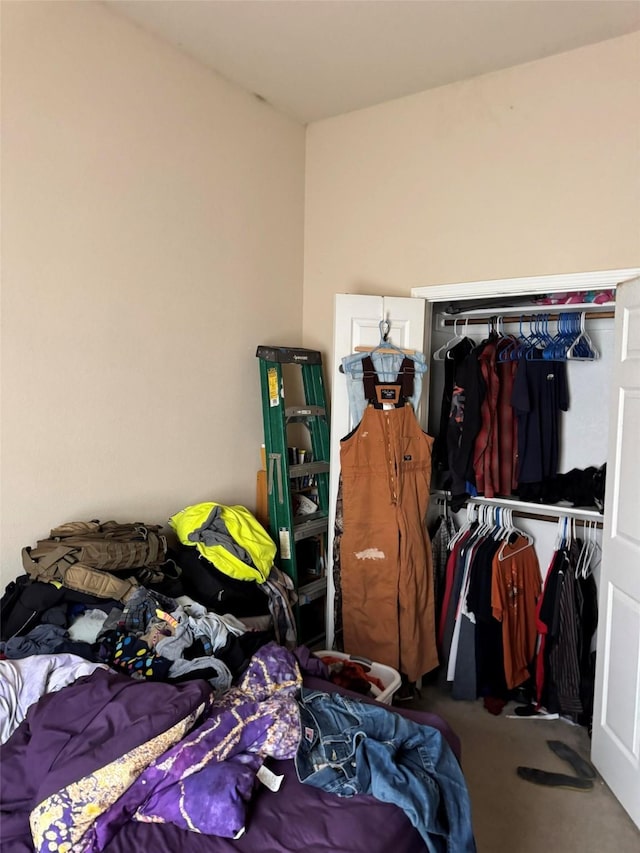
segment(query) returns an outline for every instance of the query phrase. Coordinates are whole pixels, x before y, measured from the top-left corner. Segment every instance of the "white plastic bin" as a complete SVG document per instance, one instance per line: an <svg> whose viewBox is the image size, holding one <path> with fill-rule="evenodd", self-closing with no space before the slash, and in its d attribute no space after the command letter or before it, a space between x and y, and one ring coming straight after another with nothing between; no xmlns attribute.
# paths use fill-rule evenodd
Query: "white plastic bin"
<svg viewBox="0 0 640 853"><path fill-rule="evenodd" d="M391 667L376 662L363 657L330 650L321 650L313 652L318 658L330 657L348 660L361 665L373 676L379 679L384 685L384 690L380 691L375 684L371 683L371 691L377 701L386 704L391 704L393 696L401 684L401 678L399 673Z"/></svg>

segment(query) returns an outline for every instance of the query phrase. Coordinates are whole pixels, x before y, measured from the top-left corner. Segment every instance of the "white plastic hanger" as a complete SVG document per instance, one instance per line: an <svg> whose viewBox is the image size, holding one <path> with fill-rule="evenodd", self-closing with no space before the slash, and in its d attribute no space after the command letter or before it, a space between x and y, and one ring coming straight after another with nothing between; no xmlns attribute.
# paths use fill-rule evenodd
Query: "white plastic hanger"
<svg viewBox="0 0 640 853"><path fill-rule="evenodd" d="M576 360L591 361L599 358L599 354L586 331L585 325L586 323L586 312L580 312L580 332L567 351L566 358L572 360Z"/></svg>
<svg viewBox="0 0 640 853"><path fill-rule="evenodd" d="M464 319L464 328L460 333L457 326L458 320L454 319L453 323L454 335L437 350L433 353L432 358L437 361L442 361L451 357L450 352L456 345L468 338L468 332L469 318ZM472 346L475 345L473 340L469 339Z"/></svg>
<svg viewBox="0 0 640 853"><path fill-rule="evenodd" d="M597 540L597 525L595 521L587 520L583 522L585 531L583 545L576 564L575 574L576 578L582 577L586 579L595 567L599 564L601 551L600 546ZM598 558L594 565L594 557Z"/></svg>
<svg viewBox="0 0 640 853"><path fill-rule="evenodd" d="M459 342L464 339L464 334L458 334L458 319L454 319L453 324L453 337L448 340L432 354L432 358L436 361L443 361L449 348L450 348ZM468 326L468 319L467 324Z"/></svg>
<svg viewBox="0 0 640 853"><path fill-rule="evenodd" d="M465 521L450 541L449 546L449 550L452 550L457 541L467 532L478 519L478 514L475 505L468 501L466 508L467 512Z"/></svg>
<svg viewBox="0 0 640 853"><path fill-rule="evenodd" d="M580 552L575 567L575 577L579 578L583 570L585 563L588 567L590 560L590 556L592 548L592 542L590 536L590 521L583 521L584 535Z"/></svg>
<svg viewBox="0 0 640 853"><path fill-rule="evenodd" d="M556 537L554 543L554 551L559 551L566 547L566 535L568 518L562 515L558 517Z"/></svg>
<svg viewBox="0 0 640 853"><path fill-rule="evenodd" d="M498 552L498 559L502 561L523 552L534 544L534 539L529 534L513 525L512 514L512 510L508 508L507 513L508 513L509 525L508 534L514 533L525 540L525 544L515 550L510 550L508 554L505 554L505 549L509 544L508 537L502 544Z"/></svg>

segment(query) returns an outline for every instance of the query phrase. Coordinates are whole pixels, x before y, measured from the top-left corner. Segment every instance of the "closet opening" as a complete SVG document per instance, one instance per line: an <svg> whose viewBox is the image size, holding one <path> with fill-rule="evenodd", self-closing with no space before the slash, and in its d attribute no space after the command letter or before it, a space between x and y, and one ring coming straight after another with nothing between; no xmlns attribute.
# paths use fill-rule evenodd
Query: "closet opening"
<svg viewBox="0 0 640 853"><path fill-rule="evenodd" d="M428 521L433 550L440 668L423 680L459 699L485 699L494 714L502 701L517 700L528 713L563 715L590 728L593 704L597 607L610 405L610 375L614 349L615 288L606 288L475 300L443 300L431 304L429 399L427 432L435 438L432 474L432 497ZM501 639L485 630L473 606L495 621L500 614L494 606L500 569L510 540L517 545L511 550L510 579L504 580L504 596L519 596L528 612L528 643L516 650L533 664L541 656L539 634L544 625L539 602L547 597L547 608L559 608L551 582L559 562L566 559L575 583L570 602L587 600L594 613L585 621L578 605L565 612L579 638L582 659L573 661L582 673L569 696L550 695L541 675L532 668L513 670L507 632ZM447 561L435 555L443 539L468 540L480 556L451 566L453 546L447 545ZM491 558L494 566L493 591L491 587Z"/></svg>

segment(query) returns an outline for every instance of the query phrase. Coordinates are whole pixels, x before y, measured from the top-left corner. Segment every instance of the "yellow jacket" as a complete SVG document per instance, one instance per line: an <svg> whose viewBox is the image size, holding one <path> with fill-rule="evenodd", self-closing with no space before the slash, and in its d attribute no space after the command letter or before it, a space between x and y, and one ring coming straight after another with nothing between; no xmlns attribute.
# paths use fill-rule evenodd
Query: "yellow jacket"
<svg viewBox="0 0 640 853"><path fill-rule="evenodd" d="M276 545L266 531L246 508L241 506L226 506L213 502L205 502L185 508L170 518L169 523L176 533L181 543L188 546L195 546L216 568L234 578L241 580L253 580L261 584L266 580L271 570L276 551ZM249 565L237 556L223 544L206 544L204 539L215 540L215 533L210 536L205 535L210 531L206 524L213 515L222 522L226 531L238 546L246 551L254 565ZM215 508L219 508L219 513L214 513Z"/></svg>

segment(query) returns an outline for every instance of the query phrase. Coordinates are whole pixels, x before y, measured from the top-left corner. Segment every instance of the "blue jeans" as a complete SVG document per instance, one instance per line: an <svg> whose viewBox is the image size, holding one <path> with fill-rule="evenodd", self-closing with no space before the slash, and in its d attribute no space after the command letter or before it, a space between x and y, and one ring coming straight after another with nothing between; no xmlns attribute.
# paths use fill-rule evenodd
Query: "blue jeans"
<svg viewBox="0 0 640 853"><path fill-rule="evenodd" d="M437 729L416 723L379 705L368 704L342 695L303 689L299 703L301 715L301 739L295 761L299 781L345 797L367 793L382 801L401 807L421 835L430 853L472 853L476 850L471 821L471 808L466 784L458 762L447 742Z"/></svg>

